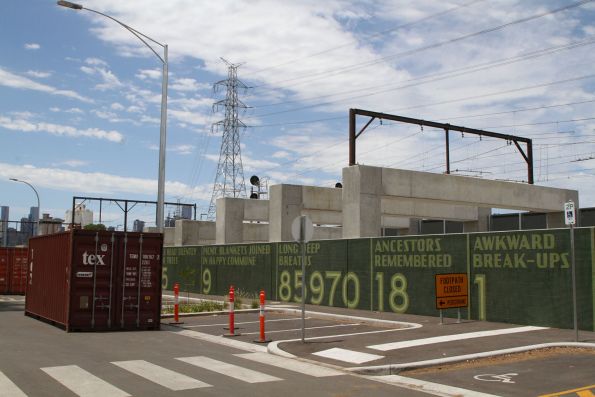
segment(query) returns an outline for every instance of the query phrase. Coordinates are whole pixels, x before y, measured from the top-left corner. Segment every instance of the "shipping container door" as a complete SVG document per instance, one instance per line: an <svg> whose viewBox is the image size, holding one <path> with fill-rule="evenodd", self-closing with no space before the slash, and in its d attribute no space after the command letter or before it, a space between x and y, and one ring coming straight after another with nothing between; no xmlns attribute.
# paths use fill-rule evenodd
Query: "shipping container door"
<svg viewBox="0 0 595 397"><path fill-rule="evenodd" d="M8 293L9 281L9 250L6 248L0 248L0 294L4 294Z"/></svg>
<svg viewBox="0 0 595 397"><path fill-rule="evenodd" d="M10 276L10 281L9 294L25 294L26 290L27 272L28 249L24 248L15 248L12 252L10 258L11 267Z"/></svg>
<svg viewBox="0 0 595 397"><path fill-rule="evenodd" d="M115 292L113 286L116 274L116 239L113 233L82 231L75 231L73 238L73 247L71 293L69 329L74 330L105 330L113 327L115 317L114 304L114 298Z"/></svg>
<svg viewBox="0 0 595 397"><path fill-rule="evenodd" d="M121 260L119 264L118 306L119 324L122 329L158 329L160 320L161 282L161 250L162 243L161 239L151 235L147 236L139 233L129 233L120 237L119 252Z"/></svg>

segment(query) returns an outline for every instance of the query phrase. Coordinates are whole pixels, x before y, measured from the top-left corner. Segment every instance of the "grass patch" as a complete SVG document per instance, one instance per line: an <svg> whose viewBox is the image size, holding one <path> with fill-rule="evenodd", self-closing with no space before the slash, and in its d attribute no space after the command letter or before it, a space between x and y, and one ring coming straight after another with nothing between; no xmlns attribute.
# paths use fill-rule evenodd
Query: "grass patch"
<svg viewBox="0 0 595 397"><path fill-rule="evenodd" d="M179 304L179 312L182 313L210 312L211 311L219 311L223 310L224 306L222 303L210 301L201 301L201 302L186 304ZM174 305L169 305L162 307L162 314L174 314Z"/></svg>

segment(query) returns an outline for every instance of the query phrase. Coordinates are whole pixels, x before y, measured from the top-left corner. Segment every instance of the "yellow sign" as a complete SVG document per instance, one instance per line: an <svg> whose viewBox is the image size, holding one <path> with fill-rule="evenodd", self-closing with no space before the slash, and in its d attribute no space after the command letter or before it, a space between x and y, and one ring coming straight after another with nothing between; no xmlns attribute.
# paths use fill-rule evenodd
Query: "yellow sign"
<svg viewBox="0 0 595 397"><path fill-rule="evenodd" d="M468 307L468 278L466 273L449 273L447 274L435 274L436 309L442 309L464 307Z"/></svg>

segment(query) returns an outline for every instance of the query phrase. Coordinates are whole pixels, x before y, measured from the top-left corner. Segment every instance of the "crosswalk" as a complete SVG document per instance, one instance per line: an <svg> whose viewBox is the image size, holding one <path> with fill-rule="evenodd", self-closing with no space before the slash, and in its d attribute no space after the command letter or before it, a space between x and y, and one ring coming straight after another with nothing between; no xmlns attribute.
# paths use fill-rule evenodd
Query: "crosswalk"
<svg viewBox="0 0 595 397"><path fill-rule="evenodd" d="M25 297L23 296L6 296L0 295L0 302L25 302Z"/></svg>
<svg viewBox="0 0 595 397"><path fill-rule="evenodd" d="M109 367L122 369L127 374L125 378L136 381L140 379L157 385L173 392L194 389L218 387L211 379L208 383L198 378L209 379L208 373L213 373L245 383L251 384L284 381L282 378L250 368L254 362L317 378L344 375L342 372L314 364L283 358L260 352L229 355L231 360L223 361L205 356L175 357L175 362L184 363L183 371L178 364L174 370L150 361L141 360L114 361L107 363L100 363L101 371L94 366L96 373L94 374L82 365L65 365L39 368L43 373L47 374L49 382L55 381L79 397L98 397L103 396L124 397L133 396L135 390L128 390L127 382L122 383L121 375L116 381L117 385L110 383ZM0 397L28 397L26 393L4 373L0 371ZM213 378L220 383L220 378Z"/></svg>

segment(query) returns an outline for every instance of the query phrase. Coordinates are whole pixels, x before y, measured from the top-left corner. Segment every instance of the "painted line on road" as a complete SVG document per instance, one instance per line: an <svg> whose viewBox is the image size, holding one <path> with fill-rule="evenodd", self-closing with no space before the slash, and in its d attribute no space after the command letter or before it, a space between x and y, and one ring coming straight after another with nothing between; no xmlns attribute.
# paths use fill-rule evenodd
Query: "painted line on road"
<svg viewBox="0 0 595 397"><path fill-rule="evenodd" d="M249 383L259 383L277 381L283 380L282 379L243 367L216 360L205 356L195 356L193 357L185 357L177 358L175 359L204 369L205 369Z"/></svg>
<svg viewBox="0 0 595 397"><path fill-rule="evenodd" d="M405 341L380 344L367 346L367 348L383 351L387 351L407 348L432 344L461 340L471 339L491 336L495 336L534 331L547 329L549 328L543 327L526 326L524 327L518 327L495 330L473 332L467 333L449 335Z"/></svg>
<svg viewBox="0 0 595 397"><path fill-rule="evenodd" d="M28 396L10 380L5 374L0 371L0 387L1 395L5 397L26 397Z"/></svg>
<svg viewBox="0 0 595 397"><path fill-rule="evenodd" d="M217 344L250 352L267 352L267 347L250 343L214 335L203 333L196 331L167 326L162 324L161 327L164 330L169 329L173 334L188 337L199 340Z"/></svg>
<svg viewBox="0 0 595 397"><path fill-rule="evenodd" d="M329 368L318 365L300 361L284 358L267 353L244 353L240 354L233 354L235 356L256 362L303 374L315 377L325 377L345 375L345 373Z"/></svg>
<svg viewBox="0 0 595 397"><path fill-rule="evenodd" d="M353 323L349 324L345 324L331 325L323 326L307 327L304 329L309 330L315 329L332 328L351 326L359 326L362 324L356 323ZM268 334L275 333L287 332L300 331L303 329L301 328L296 328L292 329L278 330L269 331L265 332ZM242 333L242 335L256 335L260 333L258 332L253 332L249 333Z"/></svg>
<svg viewBox="0 0 595 397"><path fill-rule="evenodd" d="M103 397L107 396L114 397L129 397L131 395L124 391L99 378L76 365L66 365L68 366L46 367L40 369L74 393L81 397Z"/></svg>
<svg viewBox="0 0 595 397"><path fill-rule="evenodd" d="M189 325L183 327L185 328L199 328L203 327L224 326L229 326L228 322L224 323L211 324L193 325ZM266 320L266 323L276 322L289 321L301 321L301 318L293 318L289 319L280 319ZM237 325L254 324L259 324L260 321L248 321L246 322L236 322L233 324ZM306 319L310 319L310 317L306 317Z"/></svg>
<svg viewBox="0 0 595 397"><path fill-rule="evenodd" d="M338 348L329 349L313 353L312 354L322 357L329 358L335 360L351 363L357 364L361 364L367 362L374 361L385 357L383 356L355 351L346 349Z"/></svg>
<svg viewBox="0 0 595 397"><path fill-rule="evenodd" d="M441 384L395 375L385 375L383 376L365 376L366 379L380 382L430 394L446 397L499 397L499 396L465 389Z"/></svg>
<svg viewBox="0 0 595 397"><path fill-rule="evenodd" d="M185 375L162 367L143 360L131 360L127 361L121 361L113 362L111 363L130 372L157 384L174 391L194 389L207 387L211 387L211 385Z"/></svg>

